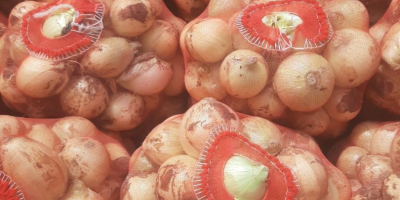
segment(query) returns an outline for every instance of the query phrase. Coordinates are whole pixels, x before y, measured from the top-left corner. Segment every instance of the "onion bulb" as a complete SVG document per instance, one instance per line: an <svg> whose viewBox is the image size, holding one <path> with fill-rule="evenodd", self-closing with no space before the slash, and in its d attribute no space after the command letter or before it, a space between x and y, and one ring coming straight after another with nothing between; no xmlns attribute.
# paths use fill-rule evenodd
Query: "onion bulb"
<svg viewBox="0 0 400 200"><path fill-rule="evenodd" d="M113 27L115 32L120 35L126 37L134 37L139 35L143 33L150 28L154 21L156 17L156 12L155 8L153 8L148 0L115 0L112 4L110 10L110 16Z"/></svg>
<svg viewBox="0 0 400 200"><path fill-rule="evenodd" d="M144 33L139 36L138 40L142 46L141 49L144 52L151 51L155 53L159 57L164 60L169 60L176 55L179 44L179 34L177 29L168 22L163 20L155 20L151 27Z"/></svg>
<svg viewBox="0 0 400 200"><path fill-rule="evenodd" d="M347 28L335 32L335 33L326 47L322 55L330 63L335 75L335 85L344 88L349 88L358 86L371 78L377 70L381 59L379 46L375 40L366 32L352 28Z"/></svg>
<svg viewBox="0 0 400 200"><path fill-rule="evenodd" d="M102 78L112 78L117 76L125 70L131 62L138 51L140 46L139 42L129 42L128 40L118 37L106 37L108 38L103 38L96 42L84 55L81 61L82 68L84 73L97 77Z"/></svg>
<svg viewBox="0 0 400 200"><path fill-rule="evenodd" d="M117 83L124 88L141 95L149 95L157 93L162 91L167 85L171 79L173 73L171 65L167 62L157 57L154 53L149 52L141 55L137 57L134 61L117 79Z"/></svg>
<svg viewBox="0 0 400 200"><path fill-rule="evenodd" d="M273 85L276 92L282 102L292 110L304 112L316 110L326 103L332 93L335 82L335 77L330 64L320 55L313 53L295 53L283 60L279 66L274 76Z"/></svg>
<svg viewBox="0 0 400 200"><path fill-rule="evenodd" d="M335 0L331 1L327 1L324 6L324 9L334 30L335 31L347 28L354 28L362 30L368 33L369 27L369 15L367 10L363 3L359 1L349 0Z"/></svg>
<svg viewBox="0 0 400 200"><path fill-rule="evenodd" d="M71 65L66 62L54 62L43 60L30 56L24 60L20 66L16 74L16 84L19 89L24 93L29 96L37 98L43 98L53 96L60 93L66 86L70 79L74 69Z"/></svg>
<svg viewBox="0 0 400 200"><path fill-rule="evenodd" d="M235 97L240 98L248 98L254 96L260 92L266 85L268 80L269 74L268 65L264 59L261 55L253 51L249 50L236 50L227 55L223 61L220 67L220 71L219 75L220 81L222 85L229 94Z"/></svg>
<svg viewBox="0 0 400 200"><path fill-rule="evenodd" d="M192 98L198 101L206 97L211 97L217 100L221 100L227 96L227 92L222 85L219 79L220 67L220 63L215 63L209 64L196 61L188 63L184 79L186 88L188 92Z"/></svg>
<svg viewBox="0 0 400 200"><path fill-rule="evenodd" d="M194 177L197 160L187 155L179 155L168 159L161 166L157 173L156 192L158 196L158 199L196 199L192 181Z"/></svg>
<svg viewBox="0 0 400 200"><path fill-rule="evenodd" d="M248 99L248 105L250 110L253 115L261 117L272 120L280 117L283 116L284 112L287 108L285 104L281 101L279 97L271 86L267 86L258 94Z"/></svg>
<svg viewBox="0 0 400 200"><path fill-rule="evenodd" d="M194 59L198 61L209 63L217 62L222 60L232 49L232 45L231 36L228 25L226 22L221 19L215 18L207 18L195 20L188 24L183 32L181 36L181 43L187 50L190 56Z"/></svg>

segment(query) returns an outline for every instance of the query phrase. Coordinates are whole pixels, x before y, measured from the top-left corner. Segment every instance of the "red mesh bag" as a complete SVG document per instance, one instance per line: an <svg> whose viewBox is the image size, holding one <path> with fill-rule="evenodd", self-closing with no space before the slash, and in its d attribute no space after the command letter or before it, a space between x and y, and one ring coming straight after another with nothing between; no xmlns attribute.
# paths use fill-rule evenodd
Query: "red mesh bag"
<svg viewBox="0 0 400 200"><path fill-rule="evenodd" d="M328 154L328 158L344 173L349 180L352 192L352 199L396 199L400 198L399 190L396 188L400 180L400 155L399 151L400 143L400 123L396 121L364 121L356 125L352 130L349 136L335 144Z"/></svg>
<svg viewBox="0 0 400 200"><path fill-rule="evenodd" d="M47 2L25 1L15 6L8 18L7 30L0 38L0 67L1 97L7 106L29 117L40 118L52 118L74 115L93 120L100 127L113 131L129 130L135 128L152 112L162 107L162 102L175 101L176 98L184 99L183 58L179 46L179 34L185 24L183 20L175 17L161 0L139 0L135 1L119 0L55 0Z"/></svg>
<svg viewBox="0 0 400 200"><path fill-rule="evenodd" d="M172 116L154 128L146 138L141 146L132 154L129 165L129 171L121 190L121 199L252 199L256 200L269 199L350 199L351 195L350 185L346 176L325 158L315 141L307 134L277 125L263 118L241 114L236 112L224 104L212 98L205 98L192 106L183 114Z"/></svg>
<svg viewBox="0 0 400 200"><path fill-rule="evenodd" d="M361 1L341 0L293 0L281 1L261 0L257 1L235 0L211 0L203 13L198 17L187 24L181 34L180 42L185 60L185 87L195 103L206 97L211 97L221 101L236 111L265 118L308 133L313 136L328 138L338 137L344 129L339 130L332 127L346 127L348 122L358 114L361 108L366 83L378 69L380 57L380 47L369 33L369 12ZM351 8L349 12L344 7Z"/></svg>
<svg viewBox="0 0 400 200"><path fill-rule="evenodd" d="M121 143L100 131L87 119L80 117L68 117L56 119L32 119L0 115L0 136L1 140L0 147L1 157L0 186L1 190L0 198L5 199L26 200L84 199L91 200L119 200L120 187L128 171L129 154Z"/></svg>

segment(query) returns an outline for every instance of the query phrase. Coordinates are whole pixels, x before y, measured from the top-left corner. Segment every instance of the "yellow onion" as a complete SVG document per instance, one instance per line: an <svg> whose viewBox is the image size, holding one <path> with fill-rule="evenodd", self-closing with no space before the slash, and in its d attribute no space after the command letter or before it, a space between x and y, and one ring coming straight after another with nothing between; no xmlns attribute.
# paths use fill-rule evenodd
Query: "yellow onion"
<svg viewBox="0 0 400 200"><path fill-rule="evenodd" d="M26 199L33 199L50 200L59 199L63 196L67 189L68 183L68 172L66 167L58 155L53 150L41 143L24 137L13 137L2 141L0 148L1 156L0 154L2 171L9 175L17 184L22 191Z"/></svg>
<svg viewBox="0 0 400 200"><path fill-rule="evenodd" d="M137 54L139 50L140 44L137 42L129 42L128 40L118 37L106 37L108 38L103 38L96 42L84 55L81 61L82 68L84 73L97 77L102 78L112 78L117 76L123 72L128 66L134 58L135 54Z"/></svg>
<svg viewBox="0 0 400 200"><path fill-rule="evenodd" d="M69 200L82 199L80 198L87 200L104 200L104 198L99 194L95 192L89 188L81 181L77 179L74 180L73 179L69 185L67 192L65 194L60 200Z"/></svg>
<svg viewBox="0 0 400 200"><path fill-rule="evenodd" d="M232 109L225 105L219 102L212 98L209 97L202 100L189 108L182 117L182 121L180 125L180 130L179 139L183 149L187 154L195 158L198 158L205 145L208 138L214 129L219 127L223 125L235 129L240 129L240 122L238 117L236 113Z"/></svg>
<svg viewBox="0 0 400 200"><path fill-rule="evenodd" d="M279 97L271 86L267 86L258 94L248 99L248 105L250 110L253 115L262 117L271 120L276 119L284 115L284 112L287 108L285 104L281 101Z"/></svg>
<svg viewBox="0 0 400 200"><path fill-rule="evenodd" d="M196 61L188 63L185 74L184 79L185 86L187 90L191 97L198 101L206 97L211 97L216 99L221 100L227 96L227 92L222 85L219 79L220 68L220 63L215 63L209 64Z"/></svg>
<svg viewBox="0 0 400 200"><path fill-rule="evenodd" d="M110 11L110 16L113 27L116 33L123 36L128 37L132 37L137 36L143 33L150 28L154 21L156 17L156 12L155 8L153 8L148 0L114 0L111 6Z"/></svg>
<svg viewBox="0 0 400 200"><path fill-rule="evenodd" d="M232 44L231 37L228 26L226 22L220 19L216 18L206 18L204 19L198 19L193 21L186 26L186 28L181 35L181 43L187 50L190 56L194 59L198 61L209 63L217 62L222 60L232 49Z"/></svg>
<svg viewBox="0 0 400 200"><path fill-rule="evenodd" d="M173 58L177 52L179 44L179 34L177 29L168 22L163 20L155 20L151 27L144 33L139 36L138 40L142 46L140 47L143 52L151 51L155 53L159 57L164 60L169 60Z"/></svg>
<svg viewBox="0 0 400 200"><path fill-rule="evenodd" d="M335 82L335 77L330 64L320 55L313 53L295 53L283 60L279 66L274 76L273 85L276 92L282 102L292 110L306 112L318 109L326 103L332 93Z"/></svg>
<svg viewBox="0 0 400 200"><path fill-rule="evenodd" d="M133 199L148 200L157 200L156 191L156 187L157 173L153 172L131 172L126 178L122 185L121 190L121 200L129 200Z"/></svg>
<svg viewBox="0 0 400 200"><path fill-rule="evenodd" d="M356 28L368 32L369 28L369 15L367 10L365 6L362 2L358 1L348 0L335 0L331 1L327 1L323 7L328 17L334 31L335 31L347 28Z"/></svg>
<svg viewBox="0 0 400 200"><path fill-rule="evenodd" d="M220 67L219 77L221 84L229 94L235 97L240 98L248 98L254 96L260 92L266 85L268 80L269 74L268 65L264 59L262 55L250 50L236 50L227 55L224 59Z"/></svg>
<svg viewBox="0 0 400 200"><path fill-rule="evenodd" d="M66 86L70 79L74 69L72 65L67 62L54 62L43 60L30 56L24 60L20 66L16 74L16 84L19 89L24 93L29 96L37 98L43 98L53 96L60 93Z"/></svg>
<svg viewBox="0 0 400 200"><path fill-rule="evenodd" d="M194 193L192 180L194 177L197 160L187 155L179 155L170 158L163 163L157 173L156 192L159 199L195 199L195 193Z"/></svg>
<svg viewBox="0 0 400 200"><path fill-rule="evenodd" d="M107 105L109 101L109 95L106 86L97 78L87 75L82 76L76 76L72 77L70 81L64 89L60 94L60 99L62 110L69 115L73 115L82 116L86 118L90 119L94 118L98 116L103 112Z"/></svg>
<svg viewBox="0 0 400 200"><path fill-rule="evenodd" d="M74 137L76 138L69 139L61 151L60 155L68 169L69 175L71 179L78 179L84 182L87 187L92 188L98 185L107 178L109 174L111 163L110 157L108 152L104 145L97 140L85 137Z"/></svg>
<svg viewBox="0 0 400 200"><path fill-rule="evenodd" d="M329 43L328 42L322 56L330 63L335 75L335 85L340 87L349 88L358 86L371 78L377 70L379 65L381 56L379 47L376 41L366 32L353 28L347 28L335 32Z"/></svg>
<svg viewBox="0 0 400 200"><path fill-rule="evenodd" d="M137 57L134 61L117 79L117 83L124 88L141 95L149 95L157 93L162 91L167 85L171 79L173 73L171 65L167 62L159 58L152 52L148 52L141 55Z"/></svg>
<svg viewBox="0 0 400 200"><path fill-rule="evenodd" d="M142 146L143 150L147 156L151 158L151 160L160 165L170 158L179 155L186 154L183 150L179 141L179 129L180 123L173 121L168 121L160 124L153 128L144 141L143 140Z"/></svg>

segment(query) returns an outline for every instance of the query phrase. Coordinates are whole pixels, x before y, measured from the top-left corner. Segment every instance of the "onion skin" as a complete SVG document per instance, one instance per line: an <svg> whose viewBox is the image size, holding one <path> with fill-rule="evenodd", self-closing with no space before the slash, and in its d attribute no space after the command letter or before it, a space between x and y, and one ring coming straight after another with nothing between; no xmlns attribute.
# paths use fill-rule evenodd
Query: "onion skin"
<svg viewBox="0 0 400 200"><path fill-rule="evenodd" d="M153 172L131 172L126 178L121 188L121 200L129 200L133 199L148 200L157 200L156 191L156 187L157 173ZM139 190L137 189L140 188Z"/></svg>

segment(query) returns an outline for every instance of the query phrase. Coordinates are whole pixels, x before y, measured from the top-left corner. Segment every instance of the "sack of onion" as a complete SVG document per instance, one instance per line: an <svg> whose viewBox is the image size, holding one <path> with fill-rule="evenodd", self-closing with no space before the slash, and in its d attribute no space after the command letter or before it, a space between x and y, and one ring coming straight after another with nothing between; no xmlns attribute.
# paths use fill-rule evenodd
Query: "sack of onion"
<svg viewBox="0 0 400 200"><path fill-rule="evenodd" d="M120 188L128 172L129 155L121 143L100 131L88 119L81 117L69 117L54 119L41 119L23 118L6 115L0 115L0 175L1 199L30 200L70 200L74 199L97 200L119 200Z"/></svg>
<svg viewBox="0 0 400 200"><path fill-rule="evenodd" d="M352 191L352 199L380 199L387 200L400 198L400 190L397 188L400 183L400 122L392 121L383 122L373 121L365 121L356 125L352 130L349 136L336 144L328 154L328 158L344 173L349 180Z"/></svg>
<svg viewBox="0 0 400 200"><path fill-rule="evenodd" d="M179 35L186 22L174 16L161 0L54 0L46 2L25 1L16 5L10 13L6 31L0 38L0 94L7 106L22 113L26 116L38 118L49 118L69 116L80 116L94 121L99 127L111 131L121 131L135 128L153 111L159 107L159 103L165 98L181 96L184 91L184 68L183 57L179 48Z"/></svg>
<svg viewBox="0 0 400 200"><path fill-rule="evenodd" d="M269 119L289 127L307 132L311 135L327 138L339 136L344 131L333 128L337 125L345 128L348 122L356 116L361 108L366 83L377 71L381 56L379 45L368 32L370 23L368 10L362 2L350 0L299 0L277 1L265 0L257 1L235 0L210 0L208 6L200 16L187 24L181 33L180 42L185 62L185 86L193 101L197 102L206 97L212 97L230 106L236 111Z"/></svg>
<svg viewBox="0 0 400 200"><path fill-rule="evenodd" d="M136 199L148 200L165 199L181 200L186 199L251 199L255 200L270 199L350 199L351 195L350 185L346 177L324 157L315 141L307 134L277 125L264 118L246 115L238 113L226 105L208 96L196 103L184 113L172 116L154 128L146 138L143 143L132 155L129 162L129 172L122 186L121 193L121 200Z"/></svg>

